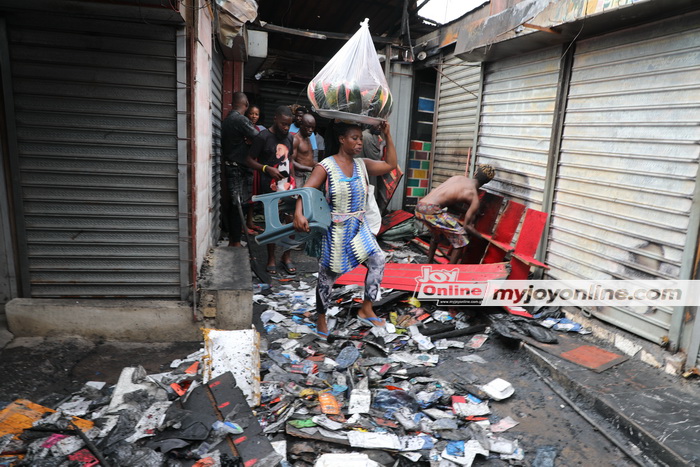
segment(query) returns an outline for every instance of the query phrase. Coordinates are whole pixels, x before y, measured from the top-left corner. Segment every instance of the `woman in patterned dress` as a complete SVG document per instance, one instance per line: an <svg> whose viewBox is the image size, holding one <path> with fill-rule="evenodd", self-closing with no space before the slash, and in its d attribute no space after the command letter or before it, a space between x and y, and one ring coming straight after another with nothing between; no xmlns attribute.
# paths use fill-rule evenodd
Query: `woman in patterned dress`
<svg viewBox="0 0 700 467"><path fill-rule="evenodd" d="M397 167L397 156L388 121L380 126L386 141L386 160L355 159L355 155L362 154L362 131L359 125L341 124L336 126L340 146L337 154L326 158L315 167L304 186L316 188L326 187L326 195L331 207L332 223L322 240L316 296L317 332L321 337L326 337L328 332L325 314L328 308L333 285L338 277L363 263L368 269L365 283L364 300L357 317L365 324L375 326L385 326L384 321L376 317L371 304L380 299L380 284L383 276L385 256L364 220L364 213L367 197L367 179L388 173ZM298 201L293 224L298 232L309 232L309 226L300 201Z"/></svg>

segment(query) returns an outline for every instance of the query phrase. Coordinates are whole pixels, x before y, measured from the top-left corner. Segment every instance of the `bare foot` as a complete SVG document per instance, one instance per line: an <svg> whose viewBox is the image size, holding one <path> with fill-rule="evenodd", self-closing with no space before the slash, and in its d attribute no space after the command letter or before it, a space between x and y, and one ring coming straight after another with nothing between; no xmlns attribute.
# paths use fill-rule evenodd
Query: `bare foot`
<svg viewBox="0 0 700 467"><path fill-rule="evenodd" d="M230 242L228 246L231 247L242 247L242 244L239 242Z"/></svg>
<svg viewBox="0 0 700 467"><path fill-rule="evenodd" d="M372 306L372 302L369 300L364 300L361 308L358 312L358 317L361 318L370 320L375 326L384 326L385 324L384 320L377 317L373 310Z"/></svg>
<svg viewBox="0 0 700 467"><path fill-rule="evenodd" d="M316 326L317 332L327 335L328 333L328 328L325 314L318 314L317 317Z"/></svg>

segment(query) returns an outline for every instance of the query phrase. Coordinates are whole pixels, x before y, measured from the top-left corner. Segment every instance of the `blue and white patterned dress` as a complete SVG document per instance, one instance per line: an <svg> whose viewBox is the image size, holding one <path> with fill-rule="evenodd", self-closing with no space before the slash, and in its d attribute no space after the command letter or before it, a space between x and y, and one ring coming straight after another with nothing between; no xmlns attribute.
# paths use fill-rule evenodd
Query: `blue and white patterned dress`
<svg viewBox="0 0 700 467"><path fill-rule="evenodd" d="M320 161L327 173L327 197L331 206L333 222L323 238L321 251L320 264L336 273L342 274L353 269L366 260L370 256L381 251L375 237L371 232L364 218L367 194L366 167L362 160L355 159L353 166L353 175L347 178L333 156Z"/></svg>

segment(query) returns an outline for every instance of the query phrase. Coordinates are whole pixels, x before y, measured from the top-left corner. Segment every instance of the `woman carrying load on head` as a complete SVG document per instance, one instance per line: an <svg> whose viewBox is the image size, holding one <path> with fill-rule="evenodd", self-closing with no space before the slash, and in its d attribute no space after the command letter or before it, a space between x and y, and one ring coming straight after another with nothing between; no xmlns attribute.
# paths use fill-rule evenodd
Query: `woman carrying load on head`
<svg viewBox="0 0 700 467"><path fill-rule="evenodd" d="M360 126L351 124L336 125L339 145L338 153L321 161L313 170L304 186L319 189L325 186L332 216L331 226L322 238L322 243L316 295L317 333L322 339L328 336L328 331L325 313L329 306L332 288L337 278L361 264L365 265L368 270L365 282L364 299L357 318L366 325L384 327L386 322L376 316L371 303L380 299L380 285L384 273L385 256L364 218L368 187L367 178L383 175L397 168L397 156L388 121L380 125L386 141L386 161L379 161L355 158L362 153L362 131ZM300 232L310 231L308 221L303 214L302 204L300 199L297 203L294 219L294 228Z"/></svg>

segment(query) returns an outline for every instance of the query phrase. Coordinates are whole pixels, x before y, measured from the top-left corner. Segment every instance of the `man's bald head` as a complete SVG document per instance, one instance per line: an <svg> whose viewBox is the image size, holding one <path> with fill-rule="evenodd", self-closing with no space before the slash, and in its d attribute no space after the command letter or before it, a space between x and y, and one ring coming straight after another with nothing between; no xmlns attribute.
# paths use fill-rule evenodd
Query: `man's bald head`
<svg viewBox="0 0 700 467"><path fill-rule="evenodd" d="M248 99L245 93L241 92L235 92L232 97L232 101L233 109L237 111L243 115L248 108L249 103Z"/></svg>
<svg viewBox="0 0 700 467"><path fill-rule="evenodd" d="M310 137L313 132L315 131L316 123L314 116L308 113L303 115L301 122L299 132L306 138Z"/></svg>

